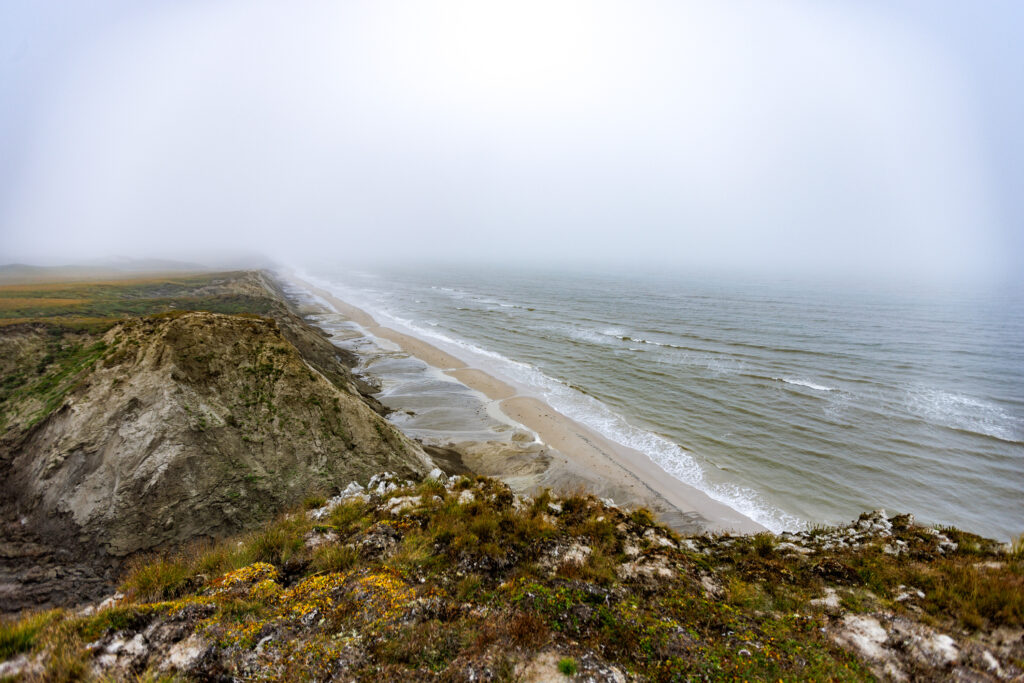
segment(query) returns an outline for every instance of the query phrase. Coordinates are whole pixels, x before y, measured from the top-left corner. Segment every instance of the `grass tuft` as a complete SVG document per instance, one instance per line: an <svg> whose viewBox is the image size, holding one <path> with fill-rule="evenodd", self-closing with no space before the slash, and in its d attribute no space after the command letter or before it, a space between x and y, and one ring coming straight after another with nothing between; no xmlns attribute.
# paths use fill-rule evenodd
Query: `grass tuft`
<svg viewBox="0 0 1024 683"><path fill-rule="evenodd" d="M49 611L27 615L18 621L12 622L0 622L0 661L32 649L41 630L49 624L59 615L59 611Z"/></svg>
<svg viewBox="0 0 1024 683"><path fill-rule="evenodd" d="M144 602L149 602L171 599L180 595L189 584L189 580L194 574L193 565L182 556L174 557L161 556L154 558L142 558L131 561L128 574L122 583L121 590L131 599Z"/></svg>

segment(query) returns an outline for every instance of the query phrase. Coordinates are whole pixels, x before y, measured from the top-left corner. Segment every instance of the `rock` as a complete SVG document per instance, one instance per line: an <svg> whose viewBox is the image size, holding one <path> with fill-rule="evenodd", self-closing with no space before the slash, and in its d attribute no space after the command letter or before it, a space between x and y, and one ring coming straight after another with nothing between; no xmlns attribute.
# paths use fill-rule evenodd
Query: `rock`
<svg viewBox="0 0 1024 683"><path fill-rule="evenodd" d="M988 670L992 672L997 676L1002 677L1004 676L1004 672L997 659L987 650L983 650L981 655L984 663Z"/></svg>
<svg viewBox="0 0 1024 683"><path fill-rule="evenodd" d="M591 547L578 543L574 543L566 550L562 556L563 564L568 564L583 565L587 560L592 551Z"/></svg>
<svg viewBox="0 0 1024 683"><path fill-rule="evenodd" d="M41 655L37 655L31 658L27 655L23 654L6 661L0 662L0 680L15 679L19 677L31 678L33 679L42 677L45 671Z"/></svg>
<svg viewBox="0 0 1024 683"><path fill-rule="evenodd" d="M448 479L445 485L447 490L452 490L456 488L460 485L465 481L469 481L469 479L462 475L454 475Z"/></svg>
<svg viewBox="0 0 1024 683"><path fill-rule="evenodd" d="M388 500L384 505L384 510L389 514L396 516L406 510L412 509L419 506L422 501L421 496L407 496L403 497L396 497Z"/></svg>
<svg viewBox="0 0 1024 683"><path fill-rule="evenodd" d="M384 522L378 522L367 529L354 540L352 544L360 550L360 554L365 557L382 559L388 557L395 552L402 537L401 533L391 525Z"/></svg>
<svg viewBox="0 0 1024 683"><path fill-rule="evenodd" d="M675 548L677 547L674 541L662 535L655 528L648 528L643 535L644 539L656 547L662 547Z"/></svg>
<svg viewBox="0 0 1024 683"><path fill-rule="evenodd" d="M139 657L147 653L147 644L143 635L140 633L134 636L131 640L126 641L122 638L115 638L106 648L106 652L110 654L121 655L132 657Z"/></svg>
<svg viewBox="0 0 1024 683"><path fill-rule="evenodd" d="M384 496L394 491L403 486L412 486L412 482L400 480L393 472L384 472L372 476L367 486L367 490L372 494L380 496Z"/></svg>
<svg viewBox="0 0 1024 683"><path fill-rule="evenodd" d="M927 654L941 662L945 665L949 665L956 661L959 655L959 650L954 639L950 636L945 634L938 634L921 641L921 647Z"/></svg>
<svg viewBox="0 0 1024 683"><path fill-rule="evenodd" d="M692 552L701 553L703 552L696 542L692 539L687 538L681 541L681 546L687 550Z"/></svg>
<svg viewBox="0 0 1024 683"><path fill-rule="evenodd" d="M787 551L803 555L814 554L812 549L786 541L777 544L775 547L777 551Z"/></svg>
<svg viewBox="0 0 1024 683"><path fill-rule="evenodd" d="M882 549L884 553L897 556L908 552L909 548L908 544L902 540L898 539L891 543L885 544Z"/></svg>
<svg viewBox="0 0 1024 683"><path fill-rule="evenodd" d="M269 643L270 644L274 639L274 635L267 635L261 639L257 644L255 650L256 653L259 654L263 653Z"/></svg>
<svg viewBox="0 0 1024 683"><path fill-rule="evenodd" d="M367 500L364 487L357 482L353 481L348 484L337 496L342 501L347 501L353 498L358 498L363 501Z"/></svg>
<svg viewBox="0 0 1024 683"><path fill-rule="evenodd" d="M96 608L97 611L101 611L115 606L126 597L122 593L116 593L101 601Z"/></svg>
<svg viewBox="0 0 1024 683"><path fill-rule="evenodd" d="M810 600L810 604L820 606L829 611L835 612L839 609L841 605L839 596L834 588L830 587L826 587L824 597L814 599Z"/></svg>
<svg viewBox="0 0 1024 683"><path fill-rule="evenodd" d="M895 599L896 602L903 602L915 598L923 599L925 597L925 593L918 589L906 586L901 584L898 588L899 593Z"/></svg>
<svg viewBox="0 0 1024 683"><path fill-rule="evenodd" d="M954 639L948 635L937 631L923 624L901 616L890 620L890 639L896 650L907 654L919 664L936 669L944 669L956 662L959 657L959 648Z"/></svg>
<svg viewBox="0 0 1024 683"><path fill-rule="evenodd" d="M338 535L333 531L321 531L314 529L305 535L304 540L305 546L310 549L314 549L320 546L337 543L339 539Z"/></svg>
<svg viewBox="0 0 1024 683"><path fill-rule="evenodd" d="M440 468L435 467L427 474L426 479L433 479L443 484L447 484L447 477L444 473Z"/></svg>
<svg viewBox="0 0 1024 683"><path fill-rule="evenodd" d="M355 501L364 502L368 502L369 498L364 489L358 482L350 482L338 495L331 498L321 507L313 510L308 513L311 519L321 521L327 517L333 509L341 505Z"/></svg>
<svg viewBox="0 0 1024 683"><path fill-rule="evenodd" d="M208 643L200 636L193 634L186 639L172 646L158 667L163 671L173 670L184 673L188 672L199 663L209 648Z"/></svg>
<svg viewBox="0 0 1024 683"><path fill-rule="evenodd" d="M701 586L709 597L716 598L721 597L723 590L721 584L716 581L711 575L702 573L700 579Z"/></svg>
<svg viewBox="0 0 1024 683"><path fill-rule="evenodd" d="M886 649L885 645L888 638L888 634L876 617L865 615L851 615L843 617L838 628L832 632L832 637L839 645L851 649L864 658L872 661L876 666L880 665L886 676L896 680L905 680L906 676L899 667L895 659Z"/></svg>
<svg viewBox="0 0 1024 683"><path fill-rule="evenodd" d="M908 670L921 680L945 678L945 673L960 660L960 647L955 639L931 627L904 616L883 613L874 615L845 615L832 629L832 638L841 645L851 649L868 661L874 674L882 678L897 680L906 680Z"/></svg>
<svg viewBox="0 0 1024 683"><path fill-rule="evenodd" d="M621 580L636 580L640 579L653 580L665 580L675 578L676 572L663 556L655 555L640 558L634 561L623 563L615 570Z"/></svg>
<svg viewBox="0 0 1024 683"><path fill-rule="evenodd" d="M469 490L463 490L460 494L458 498L458 503L461 505L465 505L474 502L475 496L473 492Z"/></svg>

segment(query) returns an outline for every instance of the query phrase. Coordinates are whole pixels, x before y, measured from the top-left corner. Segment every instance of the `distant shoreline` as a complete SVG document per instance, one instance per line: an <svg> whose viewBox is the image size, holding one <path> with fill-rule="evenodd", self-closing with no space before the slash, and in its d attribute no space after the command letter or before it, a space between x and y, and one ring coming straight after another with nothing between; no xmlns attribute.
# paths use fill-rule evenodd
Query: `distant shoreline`
<svg viewBox="0 0 1024 683"><path fill-rule="evenodd" d="M609 489L628 492L631 500L616 500L631 505L647 505L652 500L659 502L663 521L677 527L698 525L711 532L753 533L764 531L765 527L730 507L711 498L705 493L673 477L643 453L613 441L562 414L538 398L521 394L512 386L419 338L382 326L367 312L288 272L281 276L299 287L319 296L341 315L364 328L368 334L391 341L407 353L440 370L495 402L505 416L535 433L549 447L563 456L579 469L607 483Z"/></svg>

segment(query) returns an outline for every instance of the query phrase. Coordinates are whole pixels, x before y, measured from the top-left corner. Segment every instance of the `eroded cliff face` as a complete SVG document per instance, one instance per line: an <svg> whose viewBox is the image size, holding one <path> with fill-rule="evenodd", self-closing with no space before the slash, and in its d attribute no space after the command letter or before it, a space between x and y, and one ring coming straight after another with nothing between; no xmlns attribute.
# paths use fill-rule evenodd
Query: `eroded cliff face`
<svg viewBox="0 0 1024 683"><path fill-rule="evenodd" d="M56 576L35 577L42 582L66 574L70 562L117 565L119 558L150 549L175 547L202 537L216 538L250 529L315 492L331 493L341 483L365 479L384 468L418 476L433 467L421 448L390 425L359 393L358 382L331 353L332 347L290 315L281 324L270 318L202 312L181 312L128 320L110 329L84 360L73 386L47 415L43 399L27 398L7 414L8 435L0 463L0 502L6 521L4 550L9 568L31 569L33 554L45 565L46 547L63 549ZM31 603L17 577L0 577L0 608L15 609ZM283 332L317 352L310 363ZM330 380L317 366L333 370Z"/></svg>
<svg viewBox="0 0 1024 683"><path fill-rule="evenodd" d="M342 390L305 362L270 319L195 312L129 321L110 330L104 338L106 351L61 408L40 424L14 455L4 490L28 525L54 535L73 534L80 540L92 539L103 552L117 556L206 535L219 536L251 526L316 490L328 491L338 482L366 478L383 467L413 473L431 469L423 453L352 393Z"/></svg>

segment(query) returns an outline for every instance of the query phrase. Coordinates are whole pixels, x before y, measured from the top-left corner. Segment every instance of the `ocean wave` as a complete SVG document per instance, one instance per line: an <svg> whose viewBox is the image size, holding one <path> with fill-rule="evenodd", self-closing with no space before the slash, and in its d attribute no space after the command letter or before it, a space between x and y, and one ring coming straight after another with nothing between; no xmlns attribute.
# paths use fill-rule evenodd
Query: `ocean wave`
<svg viewBox="0 0 1024 683"><path fill-rule="evenodd" d="M629 342L655 346L659 347L687 351L695 350L688 347L664 342L660 342L643 338L628 336L630 335L622 335L618 338L624 342Z"/></svg>
<svg viewBox="0 0 1024 683"><path fill-rule="evenodd" d="M597 330L585 327L573 326L558 326L551 328L555 331L561 332L570 338L578 341L582 341L597 345L616 345L620 336L612 333L606 330Z"/></svg>
<svg viewBox="0 0 1024 683"><path fill-rule="evenodd" d="M526 307L521 305L503 300L487 295L483 295L461 289L443 286L431 285L430 289L435 291L446 297L459 301L470 300L479 304L484 305L498 306L504 308L518 308L525 309ZM423 303L418 300L417 303Z"/></svg>
<svg viewBox="0 0 1024 683"><path fill-rule="evenodd" d="M817 391L829 392L836 391L835 387L830 387L822 385L806 380L800 378L778 377L771 378L776 381L780 381L787 384L808 388Z"/></svg>
<svg viewBox="0 0 1024 683"><path fill-rule="evenodd" d="M906 407L913 414L931 423L948 428L987 436L1012 443L1020 443L1024 438L1024 420L1014 417L997 404L967 395L938 389L917 387L908 390L906 394Z"/></svg>

